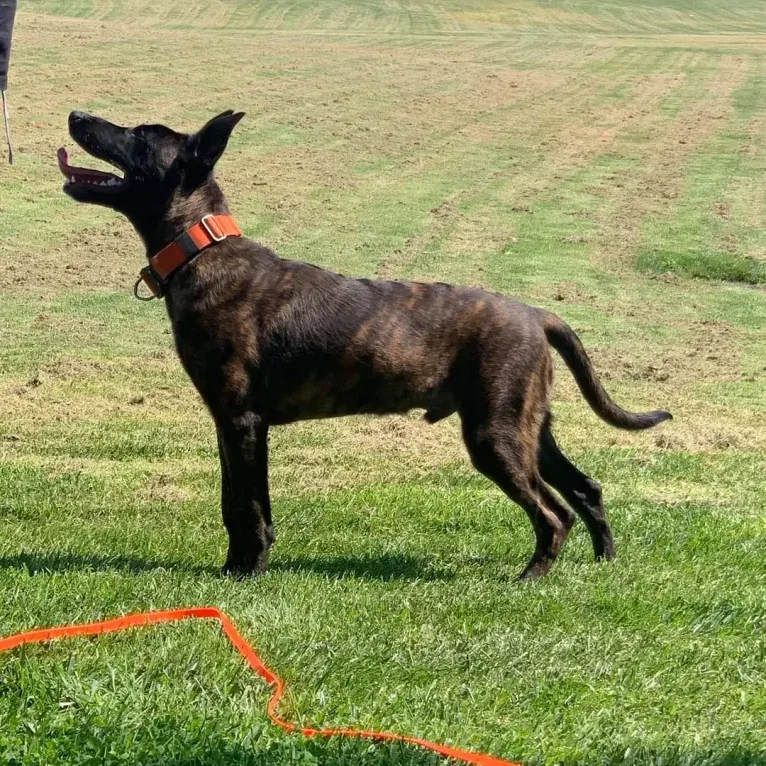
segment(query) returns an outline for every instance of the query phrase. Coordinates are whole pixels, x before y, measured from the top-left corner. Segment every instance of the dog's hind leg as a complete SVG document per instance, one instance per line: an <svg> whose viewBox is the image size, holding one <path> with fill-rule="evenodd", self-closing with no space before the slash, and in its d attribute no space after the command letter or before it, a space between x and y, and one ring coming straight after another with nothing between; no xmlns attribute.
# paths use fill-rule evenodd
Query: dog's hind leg
<svg viewBox="0 0 766 766"><path fill-rule="evenodd" d="M601 485L583 473L569 461L559 448L552 434L550 418L547 418L541 431L539 450L539 469L543 480L560 493L582 519L586 525L591 536L596 559L614 559L615 555L613 538L603 506Z"/></svg>
<svg viewBox="0 0 766 766"><path fill-rule="evenodd" d="M243 575L261 571L267 567L269 550L274 540L268 485L267 447L268 435L268 426L257 414L249 412L225 422L218 422L218 437L222 475L222 512L229 539L228 555L222 571L226 574Z"/></svg>
<svg viewBox="0 0 766 766"><path fill-rule="evenodd" d="M537 469L536 443L538 434L534 434L532 443L517 422L510 422L505 416L502 421L494 419L488 424L472 423L470 418L463 417L463 435L471 460L476 468L500 487L506 495L525 510L533 526L536 539L535 552L519 578L527 580L537 579L548 572L558 555L574 522L574 514L567 508L547 489Z"/></svg>

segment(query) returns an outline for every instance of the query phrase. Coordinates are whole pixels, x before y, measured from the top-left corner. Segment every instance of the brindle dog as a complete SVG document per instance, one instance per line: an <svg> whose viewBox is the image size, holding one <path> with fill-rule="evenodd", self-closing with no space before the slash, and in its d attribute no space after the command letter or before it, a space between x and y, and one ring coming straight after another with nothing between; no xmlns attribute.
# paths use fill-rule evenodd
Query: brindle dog
<svg viewBox="0 0 766 766"><path fill-rule="evenodd" d="M402 413L420 407L431 424L457 412L461 418L463 438L474 466L524 509L534 528L537 548L520 577L532 580L549 572L575 520L575 514L551 491L555 489L587 525L597 558L614 558L614 542L603 507L600 485L577 469L559 450L551 430L550 400L553 377L551 346L564 358L589 406L607 423L622 429L646 429L672 417L664 410L633 414L617 406L604 390L575 332L555 315L502 296L467 287L348 278L302 262L281 259L265 247L248 239L231 237L210 247L175 272L166 286L166 303L180 359L216 423L222 474L222 512L230 543L223 572L243 574L264 570L274 538L267 475L267 439L269 427L305 419L368 413ZM226 111L189 136L156 124L128 129L77 111L69 115L69 134L84 150L124 171L123 177L60 164L68 177L63 190L76 201L105 205L127 216L152 256L207 215L228 213L227 202L212 172L242 114Z"/></svg>

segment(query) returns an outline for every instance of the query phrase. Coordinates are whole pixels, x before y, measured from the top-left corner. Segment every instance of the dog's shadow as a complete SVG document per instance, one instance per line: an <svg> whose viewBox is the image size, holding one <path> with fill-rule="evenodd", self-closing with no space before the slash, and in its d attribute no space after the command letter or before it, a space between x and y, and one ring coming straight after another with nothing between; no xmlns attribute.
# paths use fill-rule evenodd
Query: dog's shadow
<svg viewBox="0 0 766 766"><path fill-rule="evenodd" d="M219 573L217 568L193 565L187 562L154 560L131 556L117 555L82 554L65 551L52 551L45 553L22 553L0 557L0 569L22 569L33 575L48 573L57 573L78 571L89 572L121 571L135 574L163 570L181 569L186 572L197 575Z"/></svg>
<svg viewBox="0 0 766 766"><path fill-rule="evenodd" d="M290 573L303 573L308 572L332 579L352 578L381 581L404 580L418 580L429 581L453 579L449 573L435 570L427 559L400 554L386 553L380 555L352 556L311 556L307 555L291 556L275 555L269 566L269 572ZM22 553L0 557L0 570L8 569L25 570L31 575L79 571L92 572L119 571L136 574L163 571L179 570L194 576L220 576L220 568L211 566L196 565L187 561L162 560L121 555L82 554L64 551L53 551L48 553Z"/></svg>

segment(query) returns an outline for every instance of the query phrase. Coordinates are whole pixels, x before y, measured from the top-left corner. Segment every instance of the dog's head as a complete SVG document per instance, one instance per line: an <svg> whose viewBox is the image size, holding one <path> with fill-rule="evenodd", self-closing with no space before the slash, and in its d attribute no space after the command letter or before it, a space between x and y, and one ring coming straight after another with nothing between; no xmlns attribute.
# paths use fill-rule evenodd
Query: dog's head
<svg viewBox="0 0 766 766"><path fill-rule="evenodd" d="M82 112L72 112L69 117L69 131L74 141L91 155L112 165L122 171L122 175L70 165L67 150L60 148L58 154L59 167L66 179L63 190L76 201L107 206L135 221L168 209L174 199L188 197L211 182L213 168L226 147L232 130L244 114L229 110L213 118L193 135L181 134L161 125L143 125L133 128L125 128Z"/></svg>

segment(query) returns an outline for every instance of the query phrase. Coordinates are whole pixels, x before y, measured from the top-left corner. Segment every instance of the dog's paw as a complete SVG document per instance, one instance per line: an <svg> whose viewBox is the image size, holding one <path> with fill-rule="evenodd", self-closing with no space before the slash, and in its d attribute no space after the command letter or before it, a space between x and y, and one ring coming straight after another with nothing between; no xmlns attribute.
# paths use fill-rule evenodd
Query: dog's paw
<svg viewBox="0 0 766 766"><path fill-rule="evenodd" d="M537 581L546 575L551 568L552 562L548 561L534 561L529 563L525 569L515 578L515 582L520 583L527 583Z"/></svg>
<svg viewBox="0 0 766 766"><path fill-rule="evenodd" d="M268 552L264 552L260 554L250 555L243 555L236 557L229 556L221 569L222 576L231 577L237 580L240 580L263 573L266 569L268 564Z"/></svg>

